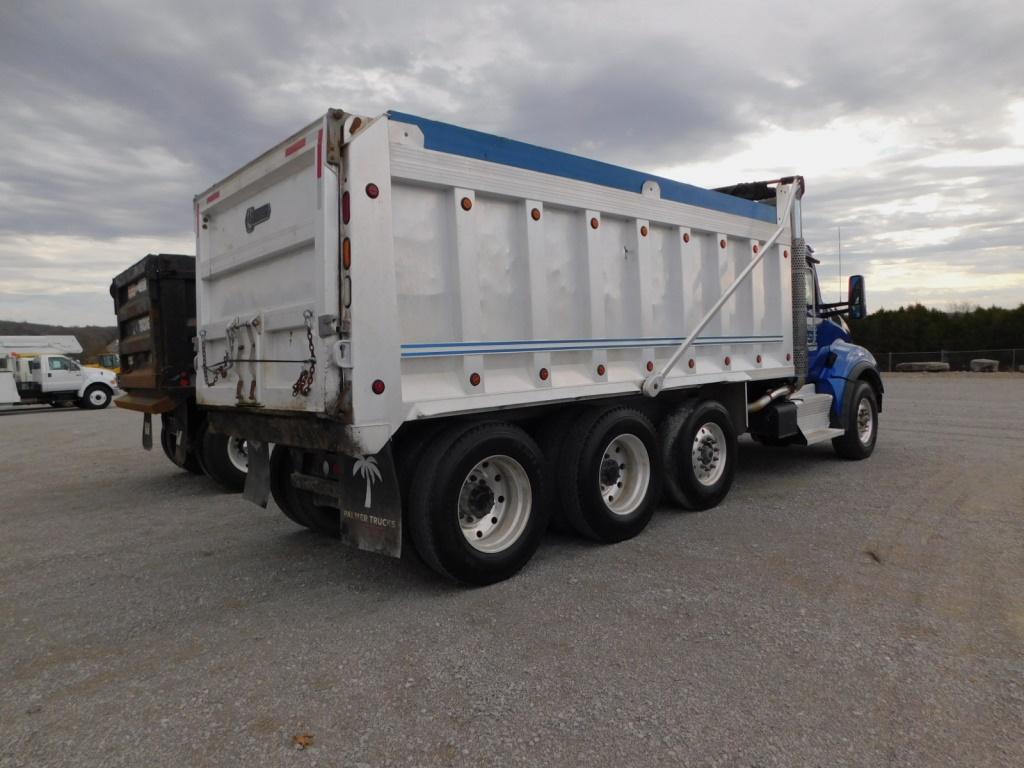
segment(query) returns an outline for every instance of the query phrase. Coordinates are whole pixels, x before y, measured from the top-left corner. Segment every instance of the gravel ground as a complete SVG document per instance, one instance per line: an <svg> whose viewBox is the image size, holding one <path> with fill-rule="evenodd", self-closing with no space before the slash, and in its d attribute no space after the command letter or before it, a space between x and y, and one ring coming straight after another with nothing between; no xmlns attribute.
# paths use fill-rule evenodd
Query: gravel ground
<svg viewBox="0 0 1024 768"><path fill-rule="evenodd" d="M350 550L295 527L273 507L262 511L138 448L141 417L112 408L101 412L51 410L0 415L0 766L324 766L437 765L1020 766L1024 757L1024 377L889 375L878 450L868 462L842 463L828 447L770 449L743 442L737 483L724 505L707 513L660 512L640 538L609 548L551 535L522 575L489 589L466 590L442 582L413 560L395 561Z"/></svg>

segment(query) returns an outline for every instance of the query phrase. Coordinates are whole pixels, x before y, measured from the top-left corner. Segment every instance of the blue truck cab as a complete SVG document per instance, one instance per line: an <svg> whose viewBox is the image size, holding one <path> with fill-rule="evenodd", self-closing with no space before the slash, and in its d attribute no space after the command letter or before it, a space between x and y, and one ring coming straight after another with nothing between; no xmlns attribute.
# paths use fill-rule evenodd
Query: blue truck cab
<svg viewBox="0 0 1024 768"><path fill-rule="evenodd" d="M884 388L876 360L868 350L853 343L850 329L842 315L849 314L854 320L866 316L863 276L857 275L851 276L848 285L848 298L846 302L828 303L823 301L816 268L820 262L808 254L807 259L808 274L806 279L807 305L808 382L813 384L816 392L833 396L830 422L835 427L845 429L858 415L849 395L855 388L866 385L874 396L875 416L882 410Z"/></svg>

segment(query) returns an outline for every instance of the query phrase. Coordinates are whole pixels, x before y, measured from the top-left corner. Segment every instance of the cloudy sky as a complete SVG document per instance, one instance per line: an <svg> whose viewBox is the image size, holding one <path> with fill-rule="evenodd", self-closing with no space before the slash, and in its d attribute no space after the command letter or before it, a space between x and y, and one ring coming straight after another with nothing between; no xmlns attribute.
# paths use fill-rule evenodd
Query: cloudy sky
<svg viewBox="0 0 1024 768"><path fill-rule="evenodd" d="M1024 4L1016 0L848 2L585 2L298 2L235 4L205 2L63 2L0 0L0 319L109 324L114 321L107 287L112 276L148 252L193 252L191 197L332 106L372 115L395 108L709 186L798 172L806 175L805 232L821 257L826 291L837 295L836 227L842 227L843 274L864 272L874 308L918 301L943 308L955 302L1017 306L1024 298Z"/></svg>

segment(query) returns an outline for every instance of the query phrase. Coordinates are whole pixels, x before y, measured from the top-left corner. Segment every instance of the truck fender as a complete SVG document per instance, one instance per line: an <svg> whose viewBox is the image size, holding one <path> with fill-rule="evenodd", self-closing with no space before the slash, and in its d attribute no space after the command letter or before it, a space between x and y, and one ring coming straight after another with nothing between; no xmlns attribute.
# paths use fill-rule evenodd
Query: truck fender
<svg viewBox="0 0 1024 768"><path fill-rule="evenodd" d="M827 354L828 364L822 371L816 389L821 392L832 394L834 399L833 408L834 422L841 427L845 421L844 398L848 383L864 379L874 389L880 412L884 389L877 368L877 363L869 351L859 346L838 339L829 346Z"/></svg>

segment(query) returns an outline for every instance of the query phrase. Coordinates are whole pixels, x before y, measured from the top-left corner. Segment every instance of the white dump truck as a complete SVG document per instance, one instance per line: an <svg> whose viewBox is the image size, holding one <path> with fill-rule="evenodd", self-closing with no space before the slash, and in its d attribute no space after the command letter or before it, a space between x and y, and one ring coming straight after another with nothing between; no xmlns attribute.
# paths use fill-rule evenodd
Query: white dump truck
<svg viewBox="0 0 1024 768"><path fill-rule="evenodd" d="M82 353L82 348L75 336L0 336L0 405L48 403L53 406L76 405L81 408L100 409L108 406L117 387L117 378L114 372L103 368L85 367L69 356Z"/></svg>
<svg viewBox="0 0 1024 768"><path fill-rule="evenodd" d="M864 280L851 277L849 302L823 304L801 229L802 177L750 183L718 192L394 111L373 118L334 109L196 197L197 400L213 430L244 438L249 446L246 497L265 505L270 493L291 520L365 549L397 556L410 545L435 571L463 583L486 584L514 575L532 556L550 522L601 542L619 542L643 531L661 498L693 511L713 507L726 496L736 471L737 436L747 432L762 443L810 445L830 439L841 457L866 458L875 446L883 386L871 354L852 344L842 314L864 315Z"/></svg>

